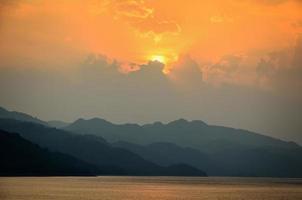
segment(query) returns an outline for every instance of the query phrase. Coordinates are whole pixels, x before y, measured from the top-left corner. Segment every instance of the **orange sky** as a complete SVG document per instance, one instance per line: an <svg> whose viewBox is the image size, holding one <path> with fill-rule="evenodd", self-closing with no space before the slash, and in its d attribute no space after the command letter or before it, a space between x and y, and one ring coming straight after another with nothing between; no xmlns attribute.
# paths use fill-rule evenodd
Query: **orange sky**
<svg viewBox="0 0 302 200"><path fill-rule="evenodd" d="M71 121L79 117L102 117L115 122L136 122L143 123L157 121L167 122L178 118L201 119L213 124L219 124L239 128L243 128L286 138L298 139L301 143L302 121L302 0L110 0L0 0L0 106L29 113L44 119L60 119Z"/></svg>
<svg viewBox="0 0 302 200"><path fill-rule="evenodd" d="M206 72L209 63L221 62L224 57L232 55L240 56L243 60L244 66L248 67L253 64L268 53L292 47L302 31L302 5L300 1L288 0L244 0L240 1L234 0L220 0L198 1L194 0L180 1L163 0L159 1L151 0L93 0L89 1L79 0L53 0L49 1L29 0L14 0L12 1L3 1L0 5L1 12L0 19L0 50L2 62L8 65L36 65L46 67L65 67L81 61L88 54L93 53L106 55L109 59L115 59L122 65L122 71L126 71L129 64L143 64L157 57L166 64L166 69L173 68L180 58L187 55L196 60ZM247 80L248 78L236 77L235 79L242 79Z"/></svg>

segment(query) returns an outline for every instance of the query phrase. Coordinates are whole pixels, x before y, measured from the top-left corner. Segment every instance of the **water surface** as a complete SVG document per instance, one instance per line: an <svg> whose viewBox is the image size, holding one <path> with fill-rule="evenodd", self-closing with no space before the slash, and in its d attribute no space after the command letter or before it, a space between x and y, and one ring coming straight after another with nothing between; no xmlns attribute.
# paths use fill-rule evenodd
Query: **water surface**
<svg viewBox="0 0 302 200"><path fill-rule="evenodd" d="M54 199L65 200L89 200L93 199L108 200L116 200L120 199L127 200L156 200L160 199L167 200L178 200L182 199L203 200L293 200L302 200L302 179L283 179L261 178L236 178L212 177L206 178L184 177L112 177L109 176L105 177L8 177L0 177L0 200L50 200Z"/></svg>

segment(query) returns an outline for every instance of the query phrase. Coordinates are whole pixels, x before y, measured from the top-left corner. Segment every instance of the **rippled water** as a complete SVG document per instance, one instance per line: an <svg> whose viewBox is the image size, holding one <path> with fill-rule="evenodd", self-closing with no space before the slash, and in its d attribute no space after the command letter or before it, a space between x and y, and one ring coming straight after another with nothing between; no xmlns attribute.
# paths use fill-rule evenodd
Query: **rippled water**
<svg viewBox="0 0 302 200"><path fill-rule="evenodd" d="M93 199L108 200L115 200L119 199L128 200L157 200L161 199L166 200L194 199L203 200L297 200L302 200L302 179L276 179L254 178L211 178L175 177L39 177L5 178L0 179L0 199L3 200L41 200L57 199L68 200L89 200Z"/></svg>

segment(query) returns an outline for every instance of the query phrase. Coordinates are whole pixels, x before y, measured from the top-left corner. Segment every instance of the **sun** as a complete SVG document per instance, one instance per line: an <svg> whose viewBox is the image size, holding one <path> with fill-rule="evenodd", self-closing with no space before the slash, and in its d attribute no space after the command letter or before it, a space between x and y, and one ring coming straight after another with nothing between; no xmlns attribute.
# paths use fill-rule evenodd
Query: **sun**
<svg viewBox="0 0 302 200"><path fill-rule="evenodd" d="M163 70L162 69L163 74L168 75L170 73L171 65L171 64L175 63L178 59L178 58L177 54L173 53L174 54L149 54L151 55L147 57L148 59L148 61L155 61L163 64L164 65Z"/></svg>
<svg viewBox="0 0 302 200"><path fill-rule="evenodd" d="M161 63L166 64L167 61L165 56L161 55L152 55L150 58L151 61L157 61Z"/></svg>

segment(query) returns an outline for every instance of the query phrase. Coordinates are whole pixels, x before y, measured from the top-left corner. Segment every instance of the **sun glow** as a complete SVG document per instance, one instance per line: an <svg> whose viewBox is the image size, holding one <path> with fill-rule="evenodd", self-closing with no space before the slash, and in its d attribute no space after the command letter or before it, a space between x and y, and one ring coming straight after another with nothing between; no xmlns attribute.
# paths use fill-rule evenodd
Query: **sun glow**
<svg viewBox="0 0 302 200"><path fill-rule="evenodd" d="M166 64L167 60L165 56L161 55L152 55L150 59L152 61L157 61L161 63Z"/></svg>
<svg viewBox="0 0 302 200"><path fill-rule="evenodd" d="M162 63L164 66L163 70L161 71L166 75L168 75L172 67L174 62L175 64L178 60L178 56L177 54L173 52L174 53L158 54L151 54L151 55L147 57L149 61L154 61Z"/></svg>

